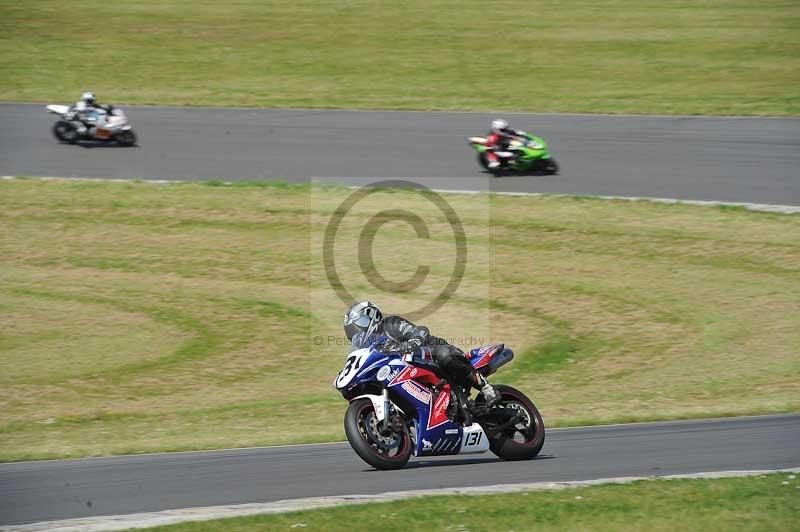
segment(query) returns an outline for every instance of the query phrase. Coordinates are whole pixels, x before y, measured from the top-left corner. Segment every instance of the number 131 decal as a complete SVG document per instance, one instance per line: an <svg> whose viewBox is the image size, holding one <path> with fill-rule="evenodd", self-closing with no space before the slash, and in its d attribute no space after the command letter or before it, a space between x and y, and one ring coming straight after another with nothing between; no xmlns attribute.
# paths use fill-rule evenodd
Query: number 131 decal
<svg viewBox="0 0 800 532"><path fill-rule="evenodd" d="M479 444L483 436L483 432L473 432L475 433L468 434L466 440L465 446L471 446Z"/></svg>

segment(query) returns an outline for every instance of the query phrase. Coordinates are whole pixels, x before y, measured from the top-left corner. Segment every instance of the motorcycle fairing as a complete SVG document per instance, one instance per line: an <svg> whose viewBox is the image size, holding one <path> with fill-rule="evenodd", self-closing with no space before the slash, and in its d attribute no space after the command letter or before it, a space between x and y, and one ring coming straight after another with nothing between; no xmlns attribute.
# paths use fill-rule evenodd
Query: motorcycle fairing
<svg viewBox="0 0 800 532"><path fill-rule="evenodd" d="M489 364L491 358L504 348L504 344L493 344L485 346L470 350L470 356L469 360L474 368L479 369Z"/></svg>
<svg viewBox="0 0 800 532"><path fill-rule="evenodd" d="M415 456L432 456L482 452L488 449L488 439L480 425L474 422L469 428L453 422L446 416L451 397L450 385L445 383L436 394L430 389L441 382L441 377L431 370L408 363L398 356L369 347L350 352L344 367L335 380L335 386L347 396L347 391L370 381L379 382L389 390L393 408L402 412L397 403L413 409L413 418L416 440L414 452ZM471 350L470 362L478 369L489 364L494 356L507 351L501 343ZM349 399L369 398L380 421L385 417L383 398L375 394L364 394ZM407 408L405 414L412 414Z"/></svg>
<svg viewBox="0 0 800 532"><path fill-rule="evenodd" d="M408 365L405 369L392 379L388 386L392 392L397 394L405 399L415 407L416 413L414 423L416 431L416 439L415 456L429 456L455 454L460 453L463 430L461 425L451 422L447 416L447 409L450 399L450 388L447 384L435 395L430 392L428 388L419 382L438 383L440 379L433 373L425 369Z"/></svg>
<svg viewBox="0 0 800 532"><path fill-rule="evenodd" d="M508 150L495 150L486 146L487 139L482 137L470 137L468 140L469 144L479 153L484 153L491 150L500 158L506 161L511 168L518 170L525 170L536 164L537 161L551 158L546 142L540 137L524 132L520 132L520 136L516 139L512 139L508 144Z"/></svg>
<svg viewBox="0 0 800 532"><path fill-rule="evenodd" d="M56 114L63 115L69 112L69 106L65 105L47 105L46 107L47 111Z"/></svg>
<svg viewBox="0 0 800 532"><path fill-rule="evenodd" d="M463 431L463 437L459 453L481 453L489 450L489 440L481 425L474 421L469 427L465 427Z"/></svg>

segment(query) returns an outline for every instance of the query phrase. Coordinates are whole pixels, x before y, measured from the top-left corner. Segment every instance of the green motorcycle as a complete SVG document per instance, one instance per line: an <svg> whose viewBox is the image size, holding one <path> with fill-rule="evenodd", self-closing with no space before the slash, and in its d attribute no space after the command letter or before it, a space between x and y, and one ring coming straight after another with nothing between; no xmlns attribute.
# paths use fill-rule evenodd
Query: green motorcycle
<svg viewBox="0 0 800 532"><path fill-rule="evenodd" d="M541 173L547 175L557 174L560 166L550 154L546 143L539 137L520 131L518 136L509 141L507 148L491 148L486 145L487 139L483 137L469 137L469 143L478 153L478 162L482 167L496 176L511 172L518 173ZM490 161L487 155L490 151L494 153L499 163L496 167L490 168Z"/></svg>

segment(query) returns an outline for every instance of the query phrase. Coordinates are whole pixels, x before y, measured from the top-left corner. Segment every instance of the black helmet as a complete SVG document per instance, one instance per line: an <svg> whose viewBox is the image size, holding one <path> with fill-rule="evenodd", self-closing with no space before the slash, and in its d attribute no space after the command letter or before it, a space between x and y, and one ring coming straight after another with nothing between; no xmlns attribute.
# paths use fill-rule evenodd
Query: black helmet
<svg viewBox="0 0 800 532"><path fill-rule="evenodd" d="M352 340L357 333L363 332L368 336L374 332L382 321L382 313L374 304L368 301L364 301L355 304L347 311L344 317L344 328L345 334L348 340Z"/></svg>

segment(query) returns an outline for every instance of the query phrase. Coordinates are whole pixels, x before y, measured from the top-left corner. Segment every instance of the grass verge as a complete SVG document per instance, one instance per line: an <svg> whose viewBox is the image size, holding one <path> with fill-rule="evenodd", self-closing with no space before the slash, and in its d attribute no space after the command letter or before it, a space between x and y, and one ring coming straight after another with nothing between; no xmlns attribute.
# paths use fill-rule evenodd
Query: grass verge
<svg viewBox="0 0 800 532"><path fill-rule="evenodd" d="M0 0L0 100L64 102L91 88L105 101L117 103L270 107L307 107L687 114L797 115L800 111L800 6L796 2L733 0L680 1L656 3L646 0L498 2L410 0L402 3L302 0L291 2L248 0L220 3L207 0L142 0L124 3L74 0L67 9L57 0L30 2Z"/></svg>
<svg viewBox="0 0 800 532"><path fill-rule="evenodd" d="M720 530L773 531L794 529L800 514L800 485L794 475L774 474L761 477L714 479L688 479L641 481L630 484L596 486L547 492L530 492L475 496L441 496L387 503L358 505L274 515L265 515L173 525L146 529L150 531L169 532L218 531L222 532L290 530L294 529L336 531L374 530L377 522L381 530L402 531L415 529L469 531L598 530L662 531L683 530Z"/></svg>
<svg viewBox="0 0 800 532"><path fill-rule="evenodd" d="M0 441L0 461L340 440L345 404L330 384L344 360L340 321L344 304L336 297L323 271L320 241L332 213L352 190L262 183L258 187L36 180L0 180ZM496 376L530 393L550 426L793 411L800 408L800 329L800 216L676 205L581 198L446 195L461 220L469 244L464 277L449 303L423 321L439 336L453 337L463 346L503 341L517 352L517 359ZM434 299L448 281L456 261L450 224L416 192L385 190L369 196L343 220L334 248L341 281L359 298L374 298L386 311L404 314ZM374 240L374 269L388 279L408 279L419 265L430 266L425 282L411 292L379 292L361 273L361 257L354 249L365 223L387 207L420 213L431 233L425 240L403 223L381 224Z"/></svg>

